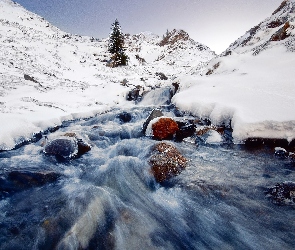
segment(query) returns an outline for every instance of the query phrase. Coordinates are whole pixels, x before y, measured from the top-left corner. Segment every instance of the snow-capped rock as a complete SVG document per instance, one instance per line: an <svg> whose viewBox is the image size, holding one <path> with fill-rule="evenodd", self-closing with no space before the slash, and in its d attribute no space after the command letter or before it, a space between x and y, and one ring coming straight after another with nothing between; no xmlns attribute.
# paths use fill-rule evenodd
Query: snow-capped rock
<svg viewBox="0 0 295 250"><path fill-rule="evenodd" d="M176 65L180 67L194 66L198 66L201 62L206 62L215 57L216 55L210 48L202 44L195 41L189 37L188 33L183 30L178 30L174 29L166 34L163 38L158 44L159 46L163 47L163 50L157 59L157 61L162 61L170 65Z"/></svg>

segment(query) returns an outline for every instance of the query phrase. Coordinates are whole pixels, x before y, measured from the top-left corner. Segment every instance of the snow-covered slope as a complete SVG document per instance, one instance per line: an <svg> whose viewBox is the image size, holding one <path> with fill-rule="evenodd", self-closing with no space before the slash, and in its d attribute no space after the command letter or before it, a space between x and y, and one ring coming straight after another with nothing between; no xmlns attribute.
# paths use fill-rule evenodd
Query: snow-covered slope
<svg viewBox="0 0 295 250"><path fill-rule="evenodd" d="M283 3L271 16L249 31L230 46L221 56L211 60L202 76L186 76L178 78L182 85L182 90L174 99L175 104L180 108L191 112L198 116L210 118L215 123L231 123L234 130L233 134L235 141L240 142L249 137L286 138L290 141L295 138L295 114L294 110L295 104L295 53L294 49L295 39L294 28L295 0L288 0Z"/></svg>
<svg viewBox="0 0 295 250"><path fill-rule="evenodd" d="M269 18L267 18L259 24L252 28L248 31L243 36L238 39L232 44L229 47L222 55L228 55L233 51L240 54L247 52L251 52L255 55L266 49L271 47L275 47L283 44L289 51L295 51L294 39L295 41L294 35L295 31L294 27L295 23L295 5L293 0L285 0L272 14Z"/></svg>
<svg viewBox="0 0 295 250"><path fill-rule="evenodd" d="M139 65L143 62L149 63L160 70L164 70L167 65L172 69L174 73L181 73L188 72L193 68L199 67L213 58L217 56L211 49L204 45L195 41L189 37L189 34L183 30L179 30L173 29L172 31L168 32L162 37L146 32L131 36L127 35L126 43L128 48L129 55L131 60L131 64Z"/></svg>
<svg viewBox="0 0 295 250"><path fill-rule="evenodd" d="M158 36L148 33L139 34L126 39L130 60L129 66L114 68L105 67L110 56L107 50L107 39L101 40L68 34L55 27L39 16L26 10L22 7L10 0L0 0L0 150L13 148L17 144L32 137L33 133L37 133L50 127L60 125L62 121L84 117L89 117L118 105L131 105L125 98L128 91L135 86L140 85L147 89L152 87L170 84L178 73L177 67L158 60L159 55L165 51L166 47L158 44L161 40ZM206 56L191 54L191 63L203 61L207 58ZM161 80L157 77L156 72L161 72L168 76L168 81ZM146 63L140 62L141 57L145 59ZM126 84L122 84L123 79Z"/></svg>

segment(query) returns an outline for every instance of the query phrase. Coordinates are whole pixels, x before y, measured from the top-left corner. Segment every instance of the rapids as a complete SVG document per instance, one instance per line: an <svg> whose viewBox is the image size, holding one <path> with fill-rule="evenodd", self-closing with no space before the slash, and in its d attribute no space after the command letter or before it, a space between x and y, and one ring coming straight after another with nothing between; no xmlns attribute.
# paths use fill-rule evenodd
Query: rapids
<svg viewBox="0 0 295 250"><path fill-rule="evenodd" d="M197 144L192 140L180 142L172 142L189 161L188 167L179 175L160 185L156 183L150 171L148 160L151 148L157 142L141 134L142 125L152 109L151 107L136 106L128 110L115 110L90 119L67 123L57 131L47 136L74 132L92 146L92 150L76 159L64 161L42 154L44 137L39 141L25 145L17 149L0 153L0 178L6 178L6 174L12 171L44 172L53 172L59 175L58 180L39 186L29 187L9 193L2 192L0 202L0 249L170 249L294 249L295 239L294 207L274 205L265 195L265 189L279 182L295 180L294 164L289 159L279 159L266 149L253 151L249 151L241 146L228 143L219 145L202 143ZM124 111L131 114L131 121L121 122L119 115ZM164 109L165 116L174 116L173 110Z"/></svg>

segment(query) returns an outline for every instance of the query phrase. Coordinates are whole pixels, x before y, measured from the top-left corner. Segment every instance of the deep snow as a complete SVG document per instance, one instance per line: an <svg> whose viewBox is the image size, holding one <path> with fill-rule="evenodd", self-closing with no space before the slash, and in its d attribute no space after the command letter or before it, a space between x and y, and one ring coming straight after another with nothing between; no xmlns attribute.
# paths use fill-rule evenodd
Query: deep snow
<svg viewBox="0 0 295 250"><path fill-rule="evenodd" d="M294 67L294 52L288 48L293 44L294 32L293 20L287 32L290 36L285 41L269 42L263 51L254 57L252 48L246 47L239 44L231 47L231 56L216 57L210 49L190 39L178 41L174 44L159 46L161 38L148 32L127 37L126 42L129 46L127 52L130 58L129 67L109 68L105 66L110 56L107 51L107 39L101 40L64 33L43 19L9 0L0 0L0 146L0 150L11 149L21 142L30 138L36 133L61 124L63 121L95 116L97 114L105 112L117 106L131 106L133 102L127 102L125 97L128 91L138 85L144 90L171 85L172 82L179 82L181 88L172 101L182 110L203 118L210 118L213 123L231 123L234 130L233 135L236 142L240 142L249 137L287 138L289 140L295 138L295 116L293 110L295 106ZM269 36L285 24L270 30L265 23L253 39L259 41L269 41ZM286 11L279 12L267 19L269 22L281 16L293 19L294 0L291 0ZM169 78L161 81L155 73L162 72ZM210 76L205 74L218 63L219 65ZM136 59L136 55L145 59L145 63ZM24 75L29 75L32 80L26 80ZM180 31L170 31L176 36ZM146 102L150 105L154 103L152 99ZM127 84L122 84L124 79Z"/></svg>

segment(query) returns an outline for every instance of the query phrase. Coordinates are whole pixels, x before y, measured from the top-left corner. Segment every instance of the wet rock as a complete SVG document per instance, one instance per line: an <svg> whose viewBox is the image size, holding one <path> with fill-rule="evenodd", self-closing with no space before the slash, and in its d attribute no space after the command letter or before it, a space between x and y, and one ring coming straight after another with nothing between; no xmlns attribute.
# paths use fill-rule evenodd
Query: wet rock
<svg viewBox="0 0 295 250"><path fill-rule="evenodd" d="M45 145L43 152L48 155L54 155L58 157L60 157L64 159L71 159L76 158L86 153L91 150L91 146L83 141L82 139L78 139L76 133L71 132L67 132L69 133L66 133L60 138L55 139L48 142Z"/></svg>
<svg viewBox="0 0 295 250"><path fill-rule="evenodd" d="M289 154L288 153L286 149L280 147L276 147L275 150L275 156L281 158L287 158Z"/></svg>
<svg viewBox="0 0 295 250"><path fill-rule="evenodd" d="M64 136L76 138L77 137L76 133L72 132L68 132L64 134Z"/></svg>
<svg viewBox="0 0 295 250"><path fill-rule="evenodd" d="M196 128L194 124L187 122L177 122L179 129L176 133L175 140L177 141L181 141L185 138L193 136L195 134L195 130Z"/></svg>
<svg viewBox="0 0 295 250"><path fill-rule="evenodd" d="M179 83L175 82L173 82L172 85L174 88L174 90L172 90L172 96L174 96L177 92L179 89Z"/></svg>
<svg viewBox="0 0 295 250"><path fill-rule="evenodd" d="M251 149L262 148L266 146L273 148L277 147L288 148L289 142L285 139L279 139L261 138L247 138L249 139L245 140L245 144L246 148Z"/></svg>
<svg viewBox="0 0 295 250"><path fill-rule="evenodd" d="M122 123L126 123L131 121L132 117L130 113L124 112L121 113L117 116L120 120Z"/></svg>
<svg viewBox="0 0 295 250"><path fill-rule="evenodd" d="M132 89L132 90L128 92L127 97L126 96L127 101L137 101L139 100L141 96L140 95L140 90L139 88L136 88Z"/></svg>
<svg viewBox="0 0 295 250"><path fill-rule="evenodd" d="M196 133L198 136L202 136L209 132L210 131L216 131L220 134L224 134L225 128L223 127L219 127L212 125L208 126L203 126L198 128L196 132Z"/></svg>
<svg viewBox="0 0 295 250"><path fill-rule="evenodd" d="M78 148L78 152L77 156L80 156L90 151L91 150L91 146L83 141L82 139L77 139Z"/></svg>
<svg viewBox="0 0 295 250"><path fill-rule="evenodd" d="M196 143L215 144L219 144L223 142L227 139L224 138L228 136L225 135L225 127L218 127L214 125L209 125L211 126L202 126L196 129L196 133L197 137Z"/></svg>
<svg viewBox="0 0 295 250"><path fill-rule="evenodd" d="M153 124L152 125L152 129L153 137L160 140L169 139L173 138L173 136L179 129L178 124L171 118L160 118L158 121Z"/></svg>
<svg viewBox="0 0 295 250"><path fill-rule="evenodd" d="M143 133L145 133L148 125L150 122L151 121L154 119L158 117L160 117L164 116L164 115L161 110L157 109L156 109L152 110L152 111L143 125Z"/></svg>
<svg viewBox="0 0 295 250"><path fill-rule="evenodd" d="M178 175L186 166L188 161L187 160L178 150L177 148L170 144L169 144L162 142L157 144L156 144L153 149L152 154L149 160L149 162L151 166L151 171L155 178L157 182L162 182L169 179L174 176Z"/></svg>
<svg viewBox="0 0 295 250"><path fill-rule="evenodd" d="M266 192L267 195L273 202L274 203L278 205L290 205L294 206L295 204L295 183L293 182L285 182L283 183L279 183L277 184L273 187L269 188Z"/></svg>
<svg viewBox="0 0 295 250"><path fill-rule="evenodd" d="M73 158L77 156L78 154L78 144L76 138L69 137L65 137L63 138L59 138L48 142L45 146L43 152L48 155L53 155L59 157L65 158L65 159L69 158Z"/></svg>
<svg viewBox="0 0 295 250"><path fill-rule="evenodd" d="M7 174L0 177L0 195L2 196L6 196L12 193L19 192L29 188L34 187L42 186L48 183L52 183L56 181L61 175L57 173L53 172L39 172L19 171L12 171Z"/></svg>

